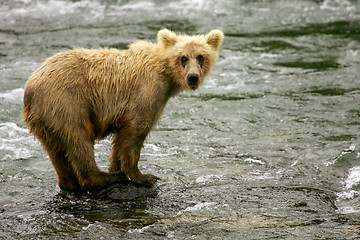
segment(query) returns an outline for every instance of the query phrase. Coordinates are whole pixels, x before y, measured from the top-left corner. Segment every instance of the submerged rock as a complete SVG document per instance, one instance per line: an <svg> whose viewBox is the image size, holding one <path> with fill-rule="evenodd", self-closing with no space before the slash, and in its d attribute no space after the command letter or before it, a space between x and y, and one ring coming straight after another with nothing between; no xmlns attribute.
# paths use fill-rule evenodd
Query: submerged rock
<svg viewBox="0 0 360 240"><path fill-rule="evenodd" d="M126 200L133 200L138 198L155 196L157 195L158 187L155 186L151 188L137 185L129 181L118 183L113 184L106 188L99 191L99 192L95 193L95 197L102 199L109 200L117 201Z"/></svg>

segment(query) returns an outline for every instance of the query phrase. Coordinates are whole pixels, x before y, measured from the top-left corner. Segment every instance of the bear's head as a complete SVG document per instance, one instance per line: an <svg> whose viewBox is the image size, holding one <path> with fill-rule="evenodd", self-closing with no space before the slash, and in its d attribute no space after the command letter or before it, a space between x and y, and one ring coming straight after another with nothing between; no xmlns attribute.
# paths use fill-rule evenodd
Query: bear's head
<svg viewBox="0 0 360 240"><path fill-rule="evenodd" d="M189 35L178 35L173 32L166 29L158 31L158 43L161 44L163 49L165 58L167 62L166 68L167 72L172 78L175 81L184 89L189 89L194 90L198 88L217 60L218 52L223 40L224 36L223 32L219 30L213 30L205 35L187 36Z"/></svg>

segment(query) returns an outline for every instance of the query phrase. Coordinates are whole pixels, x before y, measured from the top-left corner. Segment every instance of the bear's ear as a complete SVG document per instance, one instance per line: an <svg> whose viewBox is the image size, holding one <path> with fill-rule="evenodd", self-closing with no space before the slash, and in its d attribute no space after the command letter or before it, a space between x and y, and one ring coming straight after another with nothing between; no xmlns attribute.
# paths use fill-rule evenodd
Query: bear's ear
<svg viewBox="0 0 360 240"><path fill-rule="evenodd" d="M159 31L157 37L158 35L158 42L163 44L162 45L166 48L168 48L174 45L177 41L177 35L173 32L167 29L163 29Z"/></svg>
<svg viewBox="0 0 360 240"><path fill-rule="evenodd" d="M206 36L206 40L207 44L209 44L213 49L218 50L222 43L224 36L223 32L220 30L211 30Z"/></svg>

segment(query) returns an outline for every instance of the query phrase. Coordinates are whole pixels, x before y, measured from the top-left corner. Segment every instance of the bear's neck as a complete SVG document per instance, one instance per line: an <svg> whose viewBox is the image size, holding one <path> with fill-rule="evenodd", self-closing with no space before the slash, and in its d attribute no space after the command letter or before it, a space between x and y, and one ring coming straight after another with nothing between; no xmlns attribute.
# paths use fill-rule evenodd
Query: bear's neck
<svg viewBox="0 0 360 240"><path fill-rule="evenodd" d="M179 83L172 79L174 78L166 74L165 75L166 77L168 82L169 82L168 94L169 98L173 97L179 94L183 89Z"/></svg>
<svg viewBox="0 0 360 240"><path fill-rule="evenodd" d="M130 45L129 48L130 53L135 55L137 58L141 58L143 62L151 68L151 71L157 72L161 76L160 78L162 82L163 80L168 90L165 97L166 101L170 98L175 96L180 93L183 89L179 83L174 80L173 74L168 72L169 68L167 62L164 58L164 50L162 46L158 44L145 41L139 41Z"/></svg>

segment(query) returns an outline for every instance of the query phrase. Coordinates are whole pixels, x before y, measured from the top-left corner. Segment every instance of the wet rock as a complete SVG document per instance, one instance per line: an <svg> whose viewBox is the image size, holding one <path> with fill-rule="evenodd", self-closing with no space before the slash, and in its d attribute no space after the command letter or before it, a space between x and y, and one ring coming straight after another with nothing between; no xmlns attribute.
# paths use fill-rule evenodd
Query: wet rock
<svg viewBox="0 0 360 240"><path fill-rule="evenodd" d="M133 200L138 198L155 196L157 195L158 187L155 186L151 188L137 185L129 181L128 182L118 183L116 183L96 193L95 194L96 197L101 199L108 200L116 201L129 200Z"/></svg>

